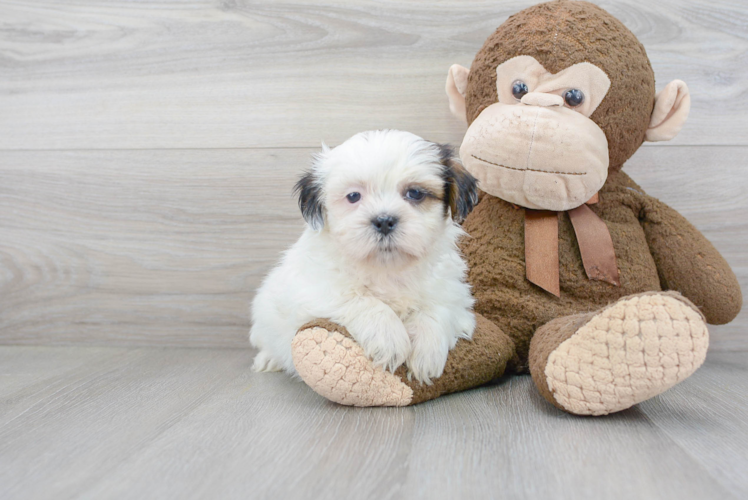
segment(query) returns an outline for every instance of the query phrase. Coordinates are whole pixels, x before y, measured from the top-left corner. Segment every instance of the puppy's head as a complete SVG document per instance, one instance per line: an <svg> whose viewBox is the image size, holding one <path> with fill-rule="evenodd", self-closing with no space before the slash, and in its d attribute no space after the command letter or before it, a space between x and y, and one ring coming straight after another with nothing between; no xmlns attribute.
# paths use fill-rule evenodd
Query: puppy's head
<svg viewBox="0 0 748 500"><path fill-rule="evenodd" d="M448 146L435 144L407 132L386 130L360 133L333 149L325 148L315 157L312 168L296 185L301 210L305 219L313 228L326 232L339 249L350 257L381 264L403 259L422 258L442 235L449 225L463 221L477 202L477 182L462 166Z"/></svg>

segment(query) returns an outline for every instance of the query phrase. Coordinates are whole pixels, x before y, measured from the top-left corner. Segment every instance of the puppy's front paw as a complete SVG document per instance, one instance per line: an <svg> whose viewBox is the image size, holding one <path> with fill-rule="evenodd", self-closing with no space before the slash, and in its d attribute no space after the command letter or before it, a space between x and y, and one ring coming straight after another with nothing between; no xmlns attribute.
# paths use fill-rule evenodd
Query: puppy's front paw
<svg viewBox="0 0 748 500"><path fill-rule="evenodd" d="M457 335L452 340L450 344L450 348L453 348L458 338L472 339L472 337L476 327L476 321L474 312L471 310L461 309L456 315Z"/></svg>
<svg viewBox="0 0 748 500"><path fill-rule="evenodd" d="M419 381L428 385L433 384L432 379L440 377L444 371L449 351L449 338L441 329L439 325L427 320L420 323L412 323L407 326L413 343L413 350L407 362L409 373Z"/></svg>
<svg viewBox="0 0 748 500"><path fill-rule="evenodd" d="M367 322L361 322L357 325L352 325L348 328L352 336L356 339L363 349L365 354L371 359L374 364L394 372L397 368L405 362L411 352L411 342L406 329L402 322L391 310L391 314L384 314Z"/></svg>
<svg viewBox="0 0 748 500"><path fill-rule="evenodd" d="M266 351L260 351L256 356L253 363L252 370L256 372L265 372L282 371L282 366Z"/></svg>

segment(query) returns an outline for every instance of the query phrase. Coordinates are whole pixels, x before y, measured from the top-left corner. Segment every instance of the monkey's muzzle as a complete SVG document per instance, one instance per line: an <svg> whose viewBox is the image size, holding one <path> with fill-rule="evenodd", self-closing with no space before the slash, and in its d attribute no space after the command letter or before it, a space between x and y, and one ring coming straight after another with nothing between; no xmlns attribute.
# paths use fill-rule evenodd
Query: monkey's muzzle
<svg viewBox="0 0 748 500"><path fill-rule="evenodd" d="M593 196L603 185L607 177L609 161L607 140L603 131L593 121L582 114L562 106L548 107L522 104L512 105L497 103L485 109L473 122L467 131L460 150L460 157L467 170L477 178L483 191L525 208L564 211L580 206Z"/></svg>

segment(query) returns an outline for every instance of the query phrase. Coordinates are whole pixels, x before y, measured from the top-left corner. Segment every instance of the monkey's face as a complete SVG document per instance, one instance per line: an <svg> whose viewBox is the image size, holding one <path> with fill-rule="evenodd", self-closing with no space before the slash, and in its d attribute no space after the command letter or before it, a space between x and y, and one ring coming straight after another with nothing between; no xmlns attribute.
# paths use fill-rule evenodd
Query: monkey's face
<svg viewBox="0 0 748 500"><path fill-rule="evenodd" d="M684 82L674 79L655 96L654 74L644 47L621 22L596 5L582 1L555 0L533 6L509 17L485 42L469 69L456 64L449 68L446 89L453 114L470 125L459 153L466 168L479 179L482 191L516 204L535 209L566 210L582 205L604 184L608 173L618 171L644 141L660 141L673 139L686 121L690 105L688 89Z"/></svg>
<svg viewBox="0 0 748 500"><path fill-rule="evenodd" d="M464 165L480 182L480 188L487 193L529 208L561 211L574 208L584 203L602 187L609 171L618 171L644 141L670 140L677 135L688 115L690 100L687 85L675 79L655 95L654 75L644 47L621 22L596 5L582 1L555 0L533 6L509 17L485 42L469 69L456 64L449 68L446 89L452 113L470 125L459 153Z"/></svg>
<svg viewBox="0 0 748 500"><path fill-rule="evenodd" d="M572 209L585 203L604 185L608 173L609 151L605 133L590 117L608 92L611 82L603 70L588 62L575 64L555 74L548 72L534 57L523 55L507 60L496 68L498 102L484 108L467 130L460 152L463 164L480 182L481 189L490 194L527 208L560 211Z"/></svg>

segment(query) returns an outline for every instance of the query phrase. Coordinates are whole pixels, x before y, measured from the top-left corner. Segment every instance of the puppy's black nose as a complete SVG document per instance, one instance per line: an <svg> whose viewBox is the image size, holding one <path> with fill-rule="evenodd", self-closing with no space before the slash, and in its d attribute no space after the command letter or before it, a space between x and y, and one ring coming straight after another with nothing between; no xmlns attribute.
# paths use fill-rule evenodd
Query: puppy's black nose
<svg viewBox="0 0 748 500"><path fill-rule="evenodd" d="M376 230L383 235L387 235L393 231L398 222L398 218L388 215L380 215L373 219L372 218L372 223Z"/></svg>

